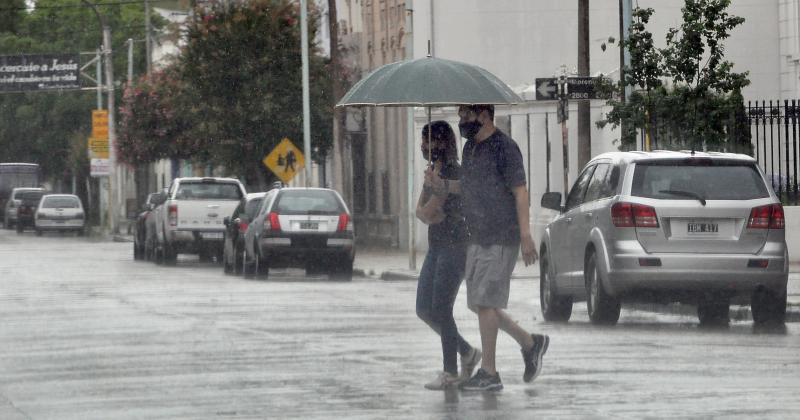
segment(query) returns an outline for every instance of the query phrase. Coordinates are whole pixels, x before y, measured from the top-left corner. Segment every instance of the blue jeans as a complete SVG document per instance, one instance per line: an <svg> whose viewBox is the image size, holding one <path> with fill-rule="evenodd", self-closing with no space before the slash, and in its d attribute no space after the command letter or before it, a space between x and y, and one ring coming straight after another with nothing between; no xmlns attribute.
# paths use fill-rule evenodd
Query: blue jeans
<svg viewBox="0 0 800 420"><path fill-rule="evenodd" d="M453 315L453 306L463 277L466 255L466 244L458 245L445 245L431 246L427 254L419 276L417 289L416 308L417 315L441 336L444 371L457 375L458 371L456 353L464 355L472 349L458 332Z"/></svg>

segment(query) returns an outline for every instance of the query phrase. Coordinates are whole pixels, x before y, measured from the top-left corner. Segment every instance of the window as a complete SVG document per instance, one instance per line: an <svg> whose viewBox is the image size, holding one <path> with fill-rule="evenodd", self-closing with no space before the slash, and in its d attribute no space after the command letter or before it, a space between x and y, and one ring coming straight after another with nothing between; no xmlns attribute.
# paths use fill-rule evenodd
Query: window
<svg viewBox="0 0 800 420"><path fill-rule="evenodd" d="M581 173L569 193L566 203L566 209L567 211L583 203L585 193L590 179L595 168L595 164L588 167Z"/></svg>
<svg viewBox="0 0 800 420"><path fill-rule="evenodd" d="M280 214L318 214L322 215L329 214L340 214L344 210L336 196L333 192L325 190L285 190L279 194L273 207L274 211Z"/></svg>
<svg viewBox="0 0 800 420"><path fill-rule="evenodd" d="M610 179L610 172L611 164L607 163L599 163L596 167L588 186L584 201L589 202L604 198L610 197L614 192L609 183Z"/></svg>
<svg viewBox="0 0 800 420"><path fill-rule="evenodd" d="M42 205L43 208L80 208L80 203L77 198L73 197L46 197L44 202Z"/></svg>
<svg viewBox="0 0 800 420"><path fill-rule="evenodd" d="M254 217L257 213L262 204L263 198L254 198L247 203L245 207L244 213L250 218Z"/></svg>
<svg viewBox="0 0 800 420"><path fill-rule="evenodd" d="M181 200L239 200L243 197L237 184L229 183L207 182L182 182L178 187L175 198Z"/></svg>
<svg viewBox="0 0 800 420"><path fill-rule="evenodd" d="M670 160L637 163L634 172L631 195L659 199L684 200L695 200L699 197L708 200L745 200L769 197L768 188L754 165L738 161L713 160L709 159L688 159L684 160Z"/></svg>

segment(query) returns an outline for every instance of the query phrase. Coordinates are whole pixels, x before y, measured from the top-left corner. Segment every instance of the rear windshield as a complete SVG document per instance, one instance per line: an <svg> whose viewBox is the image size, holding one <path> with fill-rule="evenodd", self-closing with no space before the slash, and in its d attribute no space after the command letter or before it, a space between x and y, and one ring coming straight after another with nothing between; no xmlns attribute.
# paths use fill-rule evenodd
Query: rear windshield
<svg viewBox="0 0 800 420"><path fill-rule="evenodd" d="M23 202L27 203L30 202L38 202L44 194L44 192L36 191L26 191L19 194L17 198Z"/></svg>
<svg viewBox="0 0 800 420"><path fill-rule="evenodd" d="M635 196L659 199L686 200L694 200L698 197L708 200L746 200L770 197L767 186L753 164L731 161L694 159L691 160L636 163L631 194Z"/></svg>
<svg viewBox="0 0 800 420"><path fill-rule="evenodd" d="M242 194L238 185L233 183L209 182L202 182L182 182L179 186L175 198L181 200L241 200Z"/></svg>
<svg viewBox="0 0 800 420"><path fill-rule="evenodd" d="M46 197L42 205L43 208L78 208L80 207L78 199L73 197Z"/></svg>
<svg viewBox="0 0 800 420"><path fill-rule="evenodd" d="M259 209L263 201L263 197L258 197L260 198L255 198L246 203L245 210L245 214L251 218L255 216Z"/></svg>
<svg viewBox="0 0 800 420"><path fill-rule="evenodd" d="M273 207L278 214L339 214L345 211L344 209L333 191L317 190L295 190L289 191L285 190L280 192Z"/></svg>

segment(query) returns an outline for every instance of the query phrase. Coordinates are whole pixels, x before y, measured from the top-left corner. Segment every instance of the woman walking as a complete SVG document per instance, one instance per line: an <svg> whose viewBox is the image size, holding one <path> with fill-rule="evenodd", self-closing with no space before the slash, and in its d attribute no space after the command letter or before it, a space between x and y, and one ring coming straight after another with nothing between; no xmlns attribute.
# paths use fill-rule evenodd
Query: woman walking
<svg viewBox="0 0 800 420"><path fill-rule="evenodd" d="M467 237L466 227L461 211L460 187L458 183L460 167L458 159L455 133L446 121L434 121L422 129L422 154L432 164L425 170L425 181L416 210L416 217L429 226L428 231L429 248L419 276L417 291L416 310L418 317L428 324L441 338L443 361L443 371L436 379L424 385L427 389L438 390L449 388L470 377L481 358L481 351L467 343L459 333L453 315L453 307L464 273ZM461 355L461 374L458 373L457 354Z"/></svg>

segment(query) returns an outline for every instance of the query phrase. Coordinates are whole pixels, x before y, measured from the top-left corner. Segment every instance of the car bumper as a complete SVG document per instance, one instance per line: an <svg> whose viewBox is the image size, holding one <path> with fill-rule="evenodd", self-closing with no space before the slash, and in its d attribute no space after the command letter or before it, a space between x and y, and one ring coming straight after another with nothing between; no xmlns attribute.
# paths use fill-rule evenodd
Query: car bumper
<svg viewBox="0 0 800 420"><path fill-rule="evenodd" d="M207 231L173 230L167 232L168 241L175 250L180 253L197 253L202 248L221 248L223 245L223 235L224 231Z"/></svg>
<svg viewBox="0 0 800 420"><path fill-rule="evenodd" d="M726 254L660 254L618 255L610 258L607 285L610 293L617 295L629 294L643 291L685 293L718 293L734 295L749 294L757 288L762 287L777 291L785 290L788 277L788 266L785 252L776 255L762 254L755 255L749 254L736 255ZM766 267L758 266L766 263Z"/></svg>
<svg viewBox="0 0 800 420"><path fill-rule="evenodd" d="M84 220L66 220L62 221L48 220L35 220L35 228L39 230L79 230L84 228Z"/></svg>
<svg viewBox="0 0 800 420"><path fill-rule="evenodd" d="M325 264L329 262L337 262L343 259L353 260L354 254L354 238L350 236L321 236L315 237L291 235L287 236L272 236L259 238L260 253L269 261L271 266L293 266L302 267L311 261Z"/></svg>

